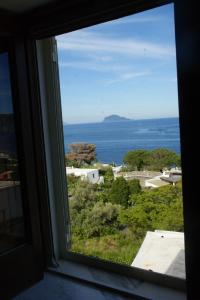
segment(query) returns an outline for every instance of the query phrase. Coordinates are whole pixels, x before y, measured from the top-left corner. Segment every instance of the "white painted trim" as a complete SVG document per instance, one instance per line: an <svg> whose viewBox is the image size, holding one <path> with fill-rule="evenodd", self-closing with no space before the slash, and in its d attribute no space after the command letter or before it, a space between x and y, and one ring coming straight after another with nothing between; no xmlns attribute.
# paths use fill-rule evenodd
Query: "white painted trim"
<svg viewBox="0 0 200 300"><path fill-rule="evenodd" d="M65 168L64 148L63 129L61 106L60 89L56 42L55 38L50 38L38 41L37 42L37 51L40 86L41 103L42 109L46 159L49 192L52 228L53 236L54 248L56 259L58 259L67 248L70 238L68 210L67 199L67 186Z"/></svg>

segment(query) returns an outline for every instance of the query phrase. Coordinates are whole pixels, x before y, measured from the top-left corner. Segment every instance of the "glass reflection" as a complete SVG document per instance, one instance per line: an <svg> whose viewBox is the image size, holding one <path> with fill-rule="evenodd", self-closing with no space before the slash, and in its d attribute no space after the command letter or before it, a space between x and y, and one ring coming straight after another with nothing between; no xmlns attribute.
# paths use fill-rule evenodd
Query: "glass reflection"
<svg viewBox="0 0 200 300"><path fill-rule="evenodd" d="M24 228L24 222L22 202L21 196L20 181L18 162L16 139L13 106L9 69L8 54L6 53L0 53L0 254L17 246L23 243L25 239Z"/></svg>

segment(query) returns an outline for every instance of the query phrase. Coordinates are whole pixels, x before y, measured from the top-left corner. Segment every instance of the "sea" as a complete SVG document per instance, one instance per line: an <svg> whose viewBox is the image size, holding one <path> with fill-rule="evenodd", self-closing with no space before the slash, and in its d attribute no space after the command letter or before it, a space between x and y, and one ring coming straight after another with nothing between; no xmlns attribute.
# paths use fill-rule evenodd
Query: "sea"
<svg viewBox="0 0 200 300"><path fill-rule="evenodd" d="M158 148L167 148L174 151L178 154L180 154L180 143L179 122L179 118L162 118L158 119L149 119L128 121L92 123L82 124L64 125L64 138L65 152L69 152L69 145L73 143L91 143L96 145L97 160L103 163L114 163L118 165L122 164L125 153L131 150L142 149L150 150Z"/></svg>

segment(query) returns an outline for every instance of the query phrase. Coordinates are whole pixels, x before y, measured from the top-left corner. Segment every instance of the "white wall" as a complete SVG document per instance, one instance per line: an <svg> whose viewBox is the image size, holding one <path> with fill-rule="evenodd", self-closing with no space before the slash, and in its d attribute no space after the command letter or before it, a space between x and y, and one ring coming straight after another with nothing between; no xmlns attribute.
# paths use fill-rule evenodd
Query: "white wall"
<svg viewBox="0 0 200 300"><path fill-rule="evenodd" d="M97 169L82 169L78 168L66 167L66 171L67 175L73 175L78 177L82 177L80 178L85 179L94 184L98 182L100 178L99 175L99 170Z"/></svg>

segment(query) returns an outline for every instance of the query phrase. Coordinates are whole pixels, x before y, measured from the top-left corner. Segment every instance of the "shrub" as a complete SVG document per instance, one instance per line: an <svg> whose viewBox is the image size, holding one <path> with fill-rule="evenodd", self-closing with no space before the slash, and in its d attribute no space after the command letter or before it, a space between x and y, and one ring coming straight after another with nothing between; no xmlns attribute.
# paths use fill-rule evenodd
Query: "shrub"
<svg viewBox="0 0 200 300"><path fill-rule="evenodd" d="M119 177L113 182L111 188L109 192L109 201L113 203L119 204L125 207L129 206L128 205L129 195L130 191L129 190L129 186L127 182L123 177Z"/></svg>
<svg viewBox="0 0 200 300"><path fill-rule="evenodd" d="M97 200L96 186L86 181L78 181L78 183L77 183L70 201L70 208L75 210L79 213L81 209L84 209L94 205L94 204Z"/></svg>
<svg viewBox="0 0 200 300"><path fill-rule="evenodd" d="M92 208L88 209L84 209L78 214L74 216L72 224L72 232L79 236L83 238L88 238L93 237L102 236L115 233L119 227L119 223L118 219L120 207L119 205L108 203L105 204L101 202L97 202Z"/></svg>
<svg viewBox="0 0 200 300"><path fill-rule="evenodd" d="M132 170L136 170L140 171L141 170L145 167L148 166L149 162L149 151L145 150L133 150L135 151L130 151L125 154L124 159L124 163Z"/></svg>
<svg viewBox="0 0 200 300"><path fill-rule="evenodd" d="M141 192L141 188L140 181L137 179L131 179L133 180L129 180L128 182L130 194L139 194Z"/></svg>
<svg viewBox="0 0 200 300"><path fill-rule="evenodd" d="M176 166L180 166L181 164L180 155L176 154L175 152L165 148L160 148L150 151L141 149L139 150L135 150L127 152L124 157L124 161L127 170L138 170L138 171L146 169L159 171L166 167L170 167L176 165Z"/></svg>

